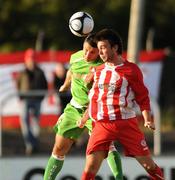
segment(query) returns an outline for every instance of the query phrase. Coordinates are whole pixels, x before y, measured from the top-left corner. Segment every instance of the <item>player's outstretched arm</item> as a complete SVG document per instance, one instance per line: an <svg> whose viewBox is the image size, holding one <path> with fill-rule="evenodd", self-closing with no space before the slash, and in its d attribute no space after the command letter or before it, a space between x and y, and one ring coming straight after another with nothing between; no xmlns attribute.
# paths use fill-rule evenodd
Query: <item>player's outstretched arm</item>
<svg viewBox="0 0 175 180"><path fill-rule="evenodd" d="M64 92L68 90L69 90L70 86L71 86L71 82L72 74L70 70L68 70L66 74L66 78L63 85L60 87L59 92Z"/></svg>

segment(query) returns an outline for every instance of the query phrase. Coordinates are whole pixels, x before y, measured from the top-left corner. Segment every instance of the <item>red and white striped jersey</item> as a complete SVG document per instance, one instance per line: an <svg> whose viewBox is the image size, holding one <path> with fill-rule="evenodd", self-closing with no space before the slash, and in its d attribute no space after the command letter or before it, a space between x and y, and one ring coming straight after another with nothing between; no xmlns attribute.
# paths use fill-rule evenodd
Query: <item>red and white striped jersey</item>
<svg viewBox="0 0 175 180"><path fill-rule="evenodd" d="M124 119L128 119L136 117L135 108L137 103L142 111L145 110L150 110L150 102L147 89L144 84L142 72L136 64L126 61L123 64L115 66L110 65L107 63L102 64L94 69L94 75L93 79L94 81L92 89L89 92L89 98L90 102L89 107L89 114L92 119L96 121L101 120L107 121L111 120Z"/></svg>

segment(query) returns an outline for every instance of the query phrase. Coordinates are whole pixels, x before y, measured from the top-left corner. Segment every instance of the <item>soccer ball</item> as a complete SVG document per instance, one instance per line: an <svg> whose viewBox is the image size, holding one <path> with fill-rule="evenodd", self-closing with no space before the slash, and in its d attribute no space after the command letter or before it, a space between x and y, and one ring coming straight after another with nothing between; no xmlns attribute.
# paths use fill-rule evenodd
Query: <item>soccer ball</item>
<svg viewBox="0 0 175 180"><path fill-rule="evenodd" d="M77 12L75 13L70 17L69 22L69 27L72 33L77 36L81 37L86 36L93 30L94 26L94 21L91 15L86 12Z"/></svg>

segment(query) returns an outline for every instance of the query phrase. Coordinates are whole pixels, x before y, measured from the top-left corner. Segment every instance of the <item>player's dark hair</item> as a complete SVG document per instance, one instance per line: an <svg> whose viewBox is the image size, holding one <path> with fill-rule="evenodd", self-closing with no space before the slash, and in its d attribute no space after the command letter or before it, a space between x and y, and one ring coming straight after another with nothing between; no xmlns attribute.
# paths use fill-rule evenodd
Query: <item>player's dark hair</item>
<svg viewBox="0 0 175 180"><path fill-rule="evenodd" d="M96 33L95 39L96 43L99 41L104 40L108 40L112 48L113 47L116 45L118 46L117 52L121 55L123 51L123 45L120 35L118 33L111 29L102 29L102 30Z"/></svg>
<svg viewBox="0 0 175 180"><path fill-rule="evenodd" d="M86 42L90 44L93 48L97 48L97 45L95 39L95 35L97 34L93 33L91 33L85 38L84 42Z"/></svg>

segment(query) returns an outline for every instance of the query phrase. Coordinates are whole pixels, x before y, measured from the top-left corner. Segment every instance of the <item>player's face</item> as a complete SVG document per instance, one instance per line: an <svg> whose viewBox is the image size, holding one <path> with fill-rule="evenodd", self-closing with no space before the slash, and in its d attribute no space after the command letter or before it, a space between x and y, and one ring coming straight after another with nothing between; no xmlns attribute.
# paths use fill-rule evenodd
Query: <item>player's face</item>
<svg viewBox="0 0 175 180"><path fill-rule="evenodd" d="M114 60L115 55L116 51L116 50L113 46L112 48L108 40L104 40L102 41L98 41L97 45L99 52L100 58L105 62L113 62Z"/></svg>
<svg viewBox="0 0 175 180"><path fill-rule="evenodd" d="M99 53L98 55L98 48L96 48L92 47L89 43L85 42L83 45L84 59L89 62L91 61L95 61L98 57Z"/></svg>

